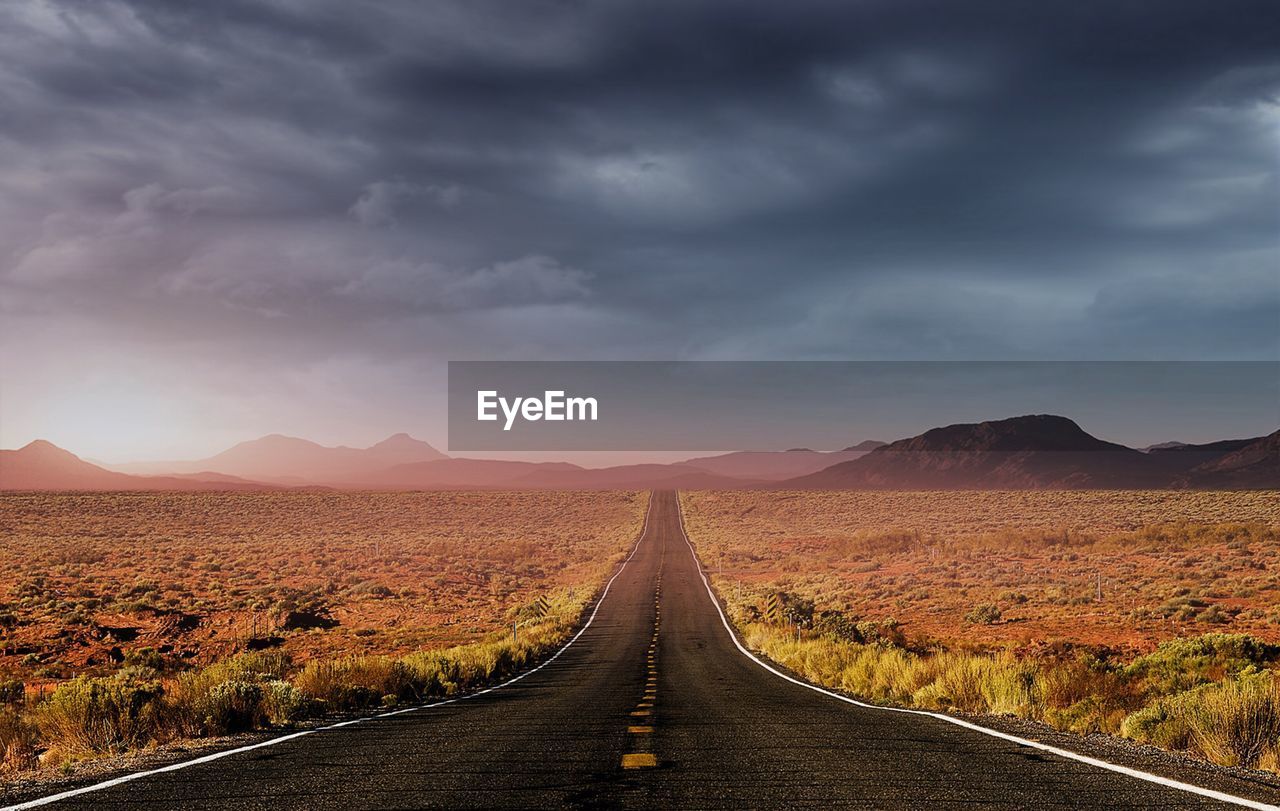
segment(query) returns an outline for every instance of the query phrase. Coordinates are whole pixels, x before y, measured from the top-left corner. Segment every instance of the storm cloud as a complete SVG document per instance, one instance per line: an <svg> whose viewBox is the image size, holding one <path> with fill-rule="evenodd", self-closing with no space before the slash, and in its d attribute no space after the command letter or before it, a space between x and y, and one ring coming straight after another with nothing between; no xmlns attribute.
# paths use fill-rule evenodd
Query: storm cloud
<svg viewBox="0 0 1280 811"><path fill-rule="evenodd" d="M1272 2L1067 3L349 2L107 2L13 2L0 9L0 325L5 446L40 435L70 397L137 407L122 388L152 390L150 430L287 431L353 440L403 426L439 438L423 416L448 358L875 359L1275 359L1280 356L1280 10ZM308 422L285 417L319 401ZM352 395L377 389L373 406Z"/></svg>

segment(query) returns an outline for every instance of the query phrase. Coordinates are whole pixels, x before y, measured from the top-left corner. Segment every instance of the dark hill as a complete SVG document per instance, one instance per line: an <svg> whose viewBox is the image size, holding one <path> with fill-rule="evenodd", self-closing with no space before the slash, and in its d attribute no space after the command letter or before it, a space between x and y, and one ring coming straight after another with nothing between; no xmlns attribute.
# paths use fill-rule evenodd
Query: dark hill
<svg viewBox="0 0 1280 811"><path fill-rule="evenodd" d="M1260 489L1280 489L1280 430L1193 468L1184 480L1187 485L1199 488Z"/></svg>
<svg viewBox="0 0 1280 811"><path fill-rule="evenodd" d="M780 483L782 487L877 489L1035 489L1130 488L1167 486L1171 477L1165 467L1139 451L1096 438L1065 417L1050 415L1031 415L995 421L945 426L878 448L860 459L838 464L817 473Z"/></svg>

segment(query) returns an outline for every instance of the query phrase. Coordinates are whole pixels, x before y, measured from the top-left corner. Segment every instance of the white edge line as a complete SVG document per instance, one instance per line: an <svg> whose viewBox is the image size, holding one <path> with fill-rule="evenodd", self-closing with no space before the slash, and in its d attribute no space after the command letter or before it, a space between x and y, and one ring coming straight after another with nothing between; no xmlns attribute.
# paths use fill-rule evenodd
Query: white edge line
<svg viewBox="0 0 1280 811"><path fill-rule="evenodd" d="M591 625L611 587L637 552L646 534L654 499L651 493L640 533L630 553L607 582L585 624L559 649L547 659L535 667L501 683L476 692L453 698L339 722L324 726L292 733L236 748L224 750L150 770L132 773L98 783L0 808L0 811L17 811L41 806L119 785L162 773L171 772L210 762L233 755L271 746L313 734L379 719L460 702L481 696L509 686L539 671L557 659L579 639Z"/></svg>
<svg viewBox="0 0 1280 811"><path fill-rule="evenodd" d="M782 672L756 656L741 642L722 609L685 529L681 504L677 493L676 502L680 528L711 601L734 644L741 653L761 667L784 680L843 702L868 709L930 717L990 736L1047 752L1058 756L1145 781L1235 805L1266 811L1275 811L1280 807L1179 781L1091 757L1050 745L995 730L949 715L923 710L884 706L866 703L793 677Z"/></svg>

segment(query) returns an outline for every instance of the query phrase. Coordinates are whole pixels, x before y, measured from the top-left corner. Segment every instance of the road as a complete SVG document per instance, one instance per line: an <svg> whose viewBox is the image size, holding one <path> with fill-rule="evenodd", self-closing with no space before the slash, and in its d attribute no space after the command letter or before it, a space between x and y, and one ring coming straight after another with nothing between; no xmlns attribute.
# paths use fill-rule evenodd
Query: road
<svg viewBox="0 0 1280 811"><path fill-rule="evenodd" d="M852 807L865 808L1183 808L1230 807L1224 803L1031 748L929 717L854 706L772 674L739 650L720 617L682 530L675 493L655 493L643 536L580 637L550 664L512 684L475 698L321 731L64 799L48 807L137 808L267 808L271 809L581 807L656 808ZM1258 799L1261 788L1239 781L1228 790Z"/></svg>

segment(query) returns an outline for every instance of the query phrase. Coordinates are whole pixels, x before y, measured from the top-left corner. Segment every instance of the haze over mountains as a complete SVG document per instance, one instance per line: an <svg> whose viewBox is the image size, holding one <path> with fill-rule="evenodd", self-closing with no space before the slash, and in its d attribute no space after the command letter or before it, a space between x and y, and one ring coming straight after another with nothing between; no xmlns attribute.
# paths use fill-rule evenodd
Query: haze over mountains
<svg viewBox="0 0 1280 811"><path fill-rule="evenodd" d="M1144 452L1093 437L1068 418L1051 415L1032 415L1002 420L935 428L918 436L893 442L859 459L838 464L817 473L785 482L787 487L831 489L1061 489L1215 487L1230 480L1232 487L1255 488L1280 487L1280 458L1275 451L1274 436L1197 445L1180 444ZM1233 454L1244 454L1238 463L1227 459ZM1214 465L1227 465L1228 469L1215 472Z"/></svg>
<svg viewBox="0 0 1280 811"><path fill-rule="evenodd" d="M210 471L261 481L285 484L353 482L396 465L443 460L449 458L427 443L400 432L368 448L327 447L308 440L275 434L244 442L210 458L196 461L144 462L109 466L118 472L142 474L195 473Z"/></svg>
<svg viewBox="0 0 1280 811"><path fill-rule="evenodd" d="M229 475L210 472L204 476L171 475L167 476L137 476L111 471L83 460L72 453L43 440L36 440L17 450L0 450L0 490L74 490L97 491L124 490L252 490L270 489L269 485L247 481Z"/></svg>
<svg viewBox="0 0 1280 811"><path fill-rule="evenodd" d="M905 489L1280 488L1280 430L1267 436L1194 445L1170 442L1141 451L1093 437L1065 416L1033 415L994 421L946 426L888 444L869 441L838 451L746 451L692 458L681 463L626 465L592 470L564 462L543 463L449 457L425 442L400 433L368 448L328 447L300 438L272 435L241 443L205 460L97 466L43 440L16 450L0 451L0 490L58 490L267 489L305 486L350 489L633 489L656 488L715 489L766 487L781 489Z"/></svg>
<svg viewBox="0 0 1280 811"><path fill-rule="evenodd" d="M817 472L838 463L859 458L872 450L886 443L869 440L836 452L823 452L802 448L793 449L782 452L742 451L713 456L698 457L687 460L684 464L724 476L772 481L782 480Z"/></svg>

